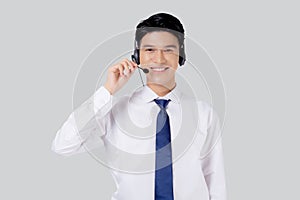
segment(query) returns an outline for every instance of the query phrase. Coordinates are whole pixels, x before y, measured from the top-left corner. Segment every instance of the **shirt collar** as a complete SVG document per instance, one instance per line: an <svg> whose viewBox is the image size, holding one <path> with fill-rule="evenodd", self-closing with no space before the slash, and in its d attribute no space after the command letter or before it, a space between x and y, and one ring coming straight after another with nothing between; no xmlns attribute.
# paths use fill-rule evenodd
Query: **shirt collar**
<svg viewBox="0 0 300 200"><path fill-rule="evenodd" d="M155 99L169 99L173 102L179 104L180 104L182 94L177 85L176 83L176 85L169 93L162 97L159 96L149 87L147 85L143 86L133 93L131 101L132 100L137 100L145 102L143 103L148 103L153 101Z"/></svg>

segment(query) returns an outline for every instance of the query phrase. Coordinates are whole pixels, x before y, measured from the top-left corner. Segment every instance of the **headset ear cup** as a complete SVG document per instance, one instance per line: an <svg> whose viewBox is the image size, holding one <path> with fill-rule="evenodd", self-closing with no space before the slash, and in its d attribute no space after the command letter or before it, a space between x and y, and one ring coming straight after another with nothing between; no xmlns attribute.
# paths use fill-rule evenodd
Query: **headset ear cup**
<svg viewBox="0 0 300 200"><path fill-rule="evenodd" d="M185 61L185 59L184 58L180 56L179 59L179 64L180 66L184 65Z"/></svg>
<svg viewBox="0 0 300 200"><path fill-rule="evenodd" d="M133 55L131 57L133 62L134 62L139 65L140 64L139 55L139 49L135 49Z"/></svg>
<svg viewBox="0 0 300 200"><path fill-rule="evenodd" d="M140 52L139 49L136 49L136 54L137 64L139 65L140 64L140 60L139 56Z"/></svg>
<svg viewBox="0 0 300 200"><path fill-rule="evenodd" d="M133 53L131 56L131 60L136 63L137 63L136 59Z"/></svg>
<svg viewBox="0 0 300 200"><path fill-rule="evenodd" d="M185 57L186 57L184 49L184 46L182 46L180 50L179 57L179 64L180 66L184 65L185 61Z"/></svg>

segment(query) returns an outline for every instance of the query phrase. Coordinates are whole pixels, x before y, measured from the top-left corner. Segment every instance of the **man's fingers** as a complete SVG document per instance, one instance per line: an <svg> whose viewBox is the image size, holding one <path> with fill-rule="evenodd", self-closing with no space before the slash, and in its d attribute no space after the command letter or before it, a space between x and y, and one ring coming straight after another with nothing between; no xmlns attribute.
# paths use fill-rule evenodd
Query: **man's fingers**
<svg viewBox="0 0 300 200"><path fill-rule="evenodd" d="M125 59L120 63L122 64L124 68L124 72L126 76L128 76L133 72L136 67L134 64L127 59Z"/></svg>
<svg viewBox="0 0 300 200"><path fill-rule="evenodd" d="M121 63L119 64L118 65L119 72L121 77L124 77L124 72L123 74L124 68L124 67Z"/></svg>
<svg viewBox="0 0 300 200"><path fill-rule="evenodd" d="M130 62L128 59L124 60L124 62L126 62L129 72L130 73L132 73L135 69L136 67L137 66L132 63L134 62Z"/></svg>
<svg viewBox="0 0 300 200"><path fill-rule="evenodd" d="M136 69L137 65L137 64L133 62L128 60L129 59L123 59L121 62L115 65L110 68L110 71L114 73L119 73L121 77L128 76L130 74Z"/></svg>

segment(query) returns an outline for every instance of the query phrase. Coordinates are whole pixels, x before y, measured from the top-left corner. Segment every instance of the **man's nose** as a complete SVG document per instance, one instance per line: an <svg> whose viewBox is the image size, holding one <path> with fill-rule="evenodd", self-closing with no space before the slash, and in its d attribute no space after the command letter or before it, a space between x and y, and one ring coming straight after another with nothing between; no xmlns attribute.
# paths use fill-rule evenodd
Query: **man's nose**
<svg viewBox="0 0 300 200"><path fill-rule="evenodd" d="M157 63L165 63L166 61L165 54L164 56L164 51L162 49L158 49L155 54L154 57L154 61Z"/></svg>

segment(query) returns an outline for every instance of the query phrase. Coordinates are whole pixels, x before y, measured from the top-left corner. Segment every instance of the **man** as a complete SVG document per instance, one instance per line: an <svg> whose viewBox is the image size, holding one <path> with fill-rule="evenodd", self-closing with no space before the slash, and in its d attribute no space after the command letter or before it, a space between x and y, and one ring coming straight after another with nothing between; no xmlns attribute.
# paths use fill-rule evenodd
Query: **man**
<svg viewBox="0 0 300 200"><path fill-rule="evenodd" d="M85 146L91 149L97 146L96 141L100 134L108 155L112 173L118 189L113 195L112 199L121 200L210 200L226 200L226 194L222 147L220 136L220 127L217 115L207 103L195 100L182 93L176 83L175 77L178 65L183 65L185 61L184 42L184 28L178 19L170 14L159 13L152 16L138 24L135 37L135 50L131 60L125 59L109 68L106 83L99 88L91 99L80 107L81 111L91 109L91 104L94 103L95 117L84 124L81 130L78 119L82 115L73 112L58 132L52 144L52 150L61 155L70 155L86 151ZM116 94L129 80L137 68L142 68L146 75L147 84L130 95L117 100L114 105L112 101ZM140 155L135 158L130 155ZM150 126L154 124L156 128ZM131 128L130 123L134 124Z"/></svg>

